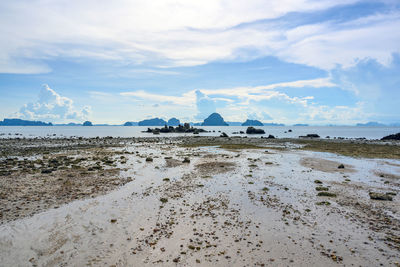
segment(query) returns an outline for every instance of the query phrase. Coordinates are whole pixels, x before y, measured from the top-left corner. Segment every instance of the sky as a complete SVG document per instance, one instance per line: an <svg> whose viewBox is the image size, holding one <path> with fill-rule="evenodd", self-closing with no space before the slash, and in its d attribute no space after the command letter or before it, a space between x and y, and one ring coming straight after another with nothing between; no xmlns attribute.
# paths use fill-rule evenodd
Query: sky
<svg viewBox="0 0 400 267"><path fill-rule="evenodd" d="M351 0L196 0L121 0L117 1L101 0L1 0L0 7L0 118L15 118L60 123L91 121L98 124L105 123L116 124L156 117L167 119L175 117L183 121L200 122L213 112L219 112L226 121L242 121L256 119L268 123L327 125L350 125L360 122L376 121L387 124L400 123L400 0L363 1Z"/></svg>

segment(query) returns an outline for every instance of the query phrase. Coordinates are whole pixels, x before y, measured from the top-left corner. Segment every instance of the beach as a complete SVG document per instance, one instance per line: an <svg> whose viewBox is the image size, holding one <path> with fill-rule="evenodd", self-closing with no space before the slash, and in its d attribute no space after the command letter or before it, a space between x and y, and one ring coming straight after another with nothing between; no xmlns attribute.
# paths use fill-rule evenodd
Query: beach
<svg viewBox="0 0 400 267"><path fill-rule="evenodd" d="M140 138L71 138L0 138L0 202L0 266L277 266L400 266L400 143L373 140L283 139L202 136Z"/></svg>

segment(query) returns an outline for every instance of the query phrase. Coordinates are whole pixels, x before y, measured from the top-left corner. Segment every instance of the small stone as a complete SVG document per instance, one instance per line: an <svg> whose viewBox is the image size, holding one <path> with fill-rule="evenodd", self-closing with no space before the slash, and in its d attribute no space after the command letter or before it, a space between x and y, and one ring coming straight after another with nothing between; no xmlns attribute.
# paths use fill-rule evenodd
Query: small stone
<svg viewBox="0 0 400 267"><path fill-rule="evenodd" d="M320 191L317 195L317 196L330 197L334 197L338 196L334 193L323 191L321 193Z"/></svg>
<svg viewBox="0 0 400 267"><path fill-rule="evenodd" d="M160 200L163 204L164 203L168 202L168 199L166 198L160 198Z"/></svg>
<svg viewBox="0 0 400 267"><path fill-rule="evenodd" d="M388 201L392 201L393 199L392 195L391 194L387 194L374 192L370 192L369 195L371 199L375 200Z"/></svg>

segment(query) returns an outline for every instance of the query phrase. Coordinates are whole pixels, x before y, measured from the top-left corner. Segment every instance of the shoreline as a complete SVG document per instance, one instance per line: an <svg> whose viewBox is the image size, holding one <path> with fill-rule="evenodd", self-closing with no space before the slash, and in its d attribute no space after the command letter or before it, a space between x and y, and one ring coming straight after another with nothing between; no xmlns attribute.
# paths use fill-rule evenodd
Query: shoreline
<svg viewBox="0 0 400 267"><path fill-rule="evenodd" d="M201 137L151 137L147 138L15 139L0 139L1 161L0 178L2 182L1 201L7 201L8 211L2 210L0 229L0 260L7 265L42 265L51 262L56 265L96 264L121 266L136 263L165 266L186 265L212 266L241 265L308 265L323 264L329 266L342 265L379 265L398 266L400 223L400 143L362 140L319 140ZM392 201L371 200L368 192L391 193ZM89 245L93 248L88 251L83 249ZM4 176L4 171L12 172Z"/></svg>

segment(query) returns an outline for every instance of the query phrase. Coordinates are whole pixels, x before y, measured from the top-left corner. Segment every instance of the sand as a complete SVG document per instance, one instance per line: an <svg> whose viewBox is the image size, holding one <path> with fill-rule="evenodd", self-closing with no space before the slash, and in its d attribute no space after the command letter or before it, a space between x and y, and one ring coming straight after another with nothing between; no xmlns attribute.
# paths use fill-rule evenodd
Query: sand
<svg viewBox="0 0 400 267"><path fill-rule="evenodd" d="M20 140L17 148L15 140L2 140L1 190L1 203L8 203L8 210L2 209L0 232L0 266L227 266L399 266L400 244L400 187L399 183L400 161L396 158L398 147L392 144L384 151L394 151L393 155L378 158L309 151L298 140L265 140L258 138L130 138L67 140ZM370 200L369 192L391 193L393 201ZM50 173L41 173L54 165L58 167ZM330 192L333 196L317 196L321 192ZM323 187L324 191L317 191L316 187Z"/></svg>

